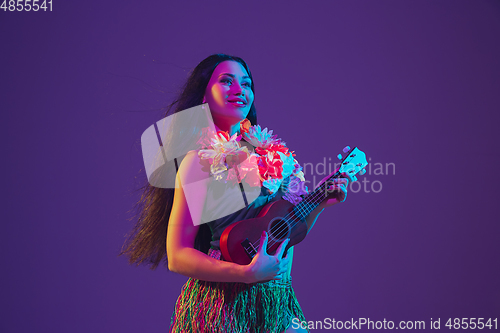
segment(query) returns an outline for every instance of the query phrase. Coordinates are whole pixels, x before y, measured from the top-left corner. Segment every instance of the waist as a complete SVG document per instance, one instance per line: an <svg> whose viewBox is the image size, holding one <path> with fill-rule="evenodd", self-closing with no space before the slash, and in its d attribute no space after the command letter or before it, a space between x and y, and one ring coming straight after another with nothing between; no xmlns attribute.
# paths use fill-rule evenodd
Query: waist
<svg viewBox="0 0 500 333"><path fill-rule="evenodd" d="M263 285L274 286L279 285L291 287L291 275L286 274L283 279L279 280L270 280L263 282L259 282L252 284L255 285ZM218 260L226 261L223 258L221 251L218 249L210 248L207 254L209 256Z"/></svg>

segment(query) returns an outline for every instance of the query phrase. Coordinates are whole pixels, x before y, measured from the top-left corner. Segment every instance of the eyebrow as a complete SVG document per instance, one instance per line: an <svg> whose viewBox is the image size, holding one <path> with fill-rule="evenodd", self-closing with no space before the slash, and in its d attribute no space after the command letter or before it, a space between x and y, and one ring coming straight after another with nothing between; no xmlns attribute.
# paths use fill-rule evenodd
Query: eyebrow
<svg viewBox="0 0 500 333"><path fill-rule="evenodd" d="M219 77L223 75L225 75L229 76L233 78L235 78L235 75L228 73L223 73L219 75ZM251 80L249 76L244 76L241 78L245 79L247 78Z"/></svg>

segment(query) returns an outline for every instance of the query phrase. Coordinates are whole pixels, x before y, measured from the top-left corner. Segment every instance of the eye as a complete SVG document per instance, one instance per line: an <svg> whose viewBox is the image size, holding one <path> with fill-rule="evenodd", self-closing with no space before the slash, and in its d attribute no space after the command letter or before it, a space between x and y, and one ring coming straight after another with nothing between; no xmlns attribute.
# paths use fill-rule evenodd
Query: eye
<svg viewBox="0 0 500 333"><path fill-rule="evenodd" d="M249 82L244 82L243 85L249 87L251 87L251 83Z"/></svg>
<svg viewBox="0 0 500 333"><path fill-rule="evenodd" d="M225 83L231 84L232 82L232 80L228 78L224 78L220 80L220 82Z"/></svg>

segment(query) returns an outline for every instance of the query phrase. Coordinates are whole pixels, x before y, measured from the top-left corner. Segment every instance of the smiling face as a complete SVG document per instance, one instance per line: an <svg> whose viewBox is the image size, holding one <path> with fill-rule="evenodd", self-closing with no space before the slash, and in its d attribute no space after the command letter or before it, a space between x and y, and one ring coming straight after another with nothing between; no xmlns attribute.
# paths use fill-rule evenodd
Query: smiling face
<svg viewBox="0 0 500 333"><path fill-rule="evenodd" d="M220 127L219 124L233 124L246 118L254 100L254 94L251 88L251 80L245 68L239 63L235 61L223 61L217 66L212 74L204 95L203 103L208 103L215 123Z"/></svg>

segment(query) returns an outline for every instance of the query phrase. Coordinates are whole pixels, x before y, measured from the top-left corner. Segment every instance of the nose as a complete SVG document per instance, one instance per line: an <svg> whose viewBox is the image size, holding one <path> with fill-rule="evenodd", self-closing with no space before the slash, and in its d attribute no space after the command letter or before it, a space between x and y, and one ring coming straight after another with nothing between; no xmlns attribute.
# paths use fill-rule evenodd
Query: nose
<svg viewBox="0 0 500 333"><path fill-rule="evenodd" d="M240 95L243 96L244 94L244 90L241 85L242 84L237 83L235 84L232 85L232 86L234 90L234 94L236 95Z"/></svg>

